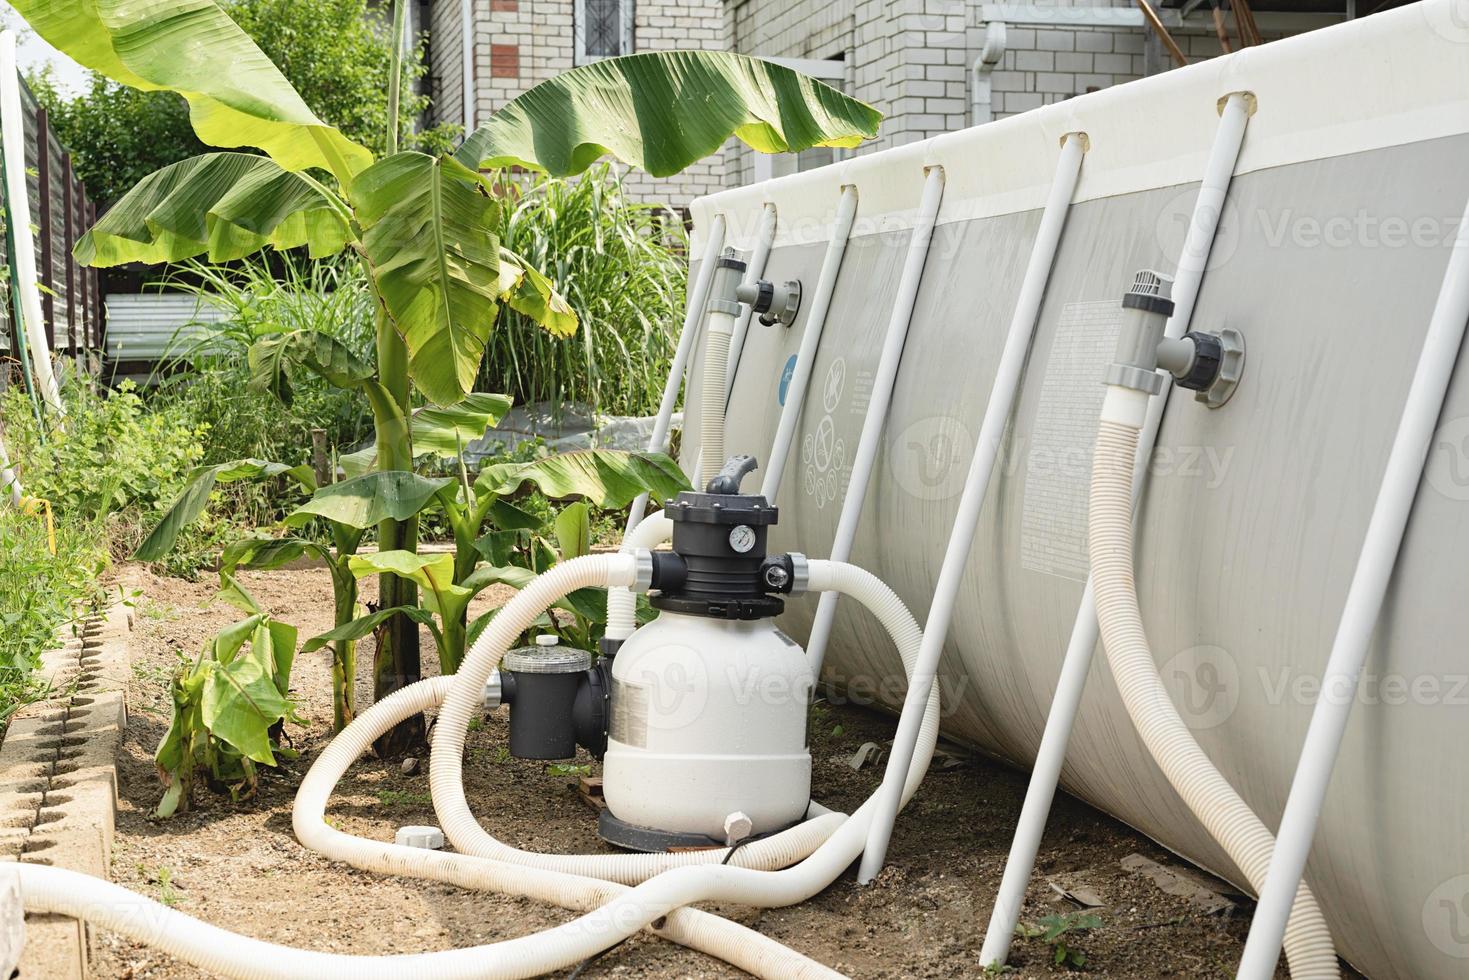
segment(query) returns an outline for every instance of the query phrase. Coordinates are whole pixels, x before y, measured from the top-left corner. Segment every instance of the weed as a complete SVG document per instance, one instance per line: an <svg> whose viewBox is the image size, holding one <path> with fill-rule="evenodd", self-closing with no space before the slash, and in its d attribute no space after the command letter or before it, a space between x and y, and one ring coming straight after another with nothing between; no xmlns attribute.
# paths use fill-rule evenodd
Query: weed
<svg viewBox="0 0 1469 980"><path fill-rule="evenodd" d="M412 808L431 807L433 803L431 795L427 793L386 789L378 791L377 796L378 801L381 805L389 807Z"/></svg>
<svg viewBox="0 0 1469 980"><path fill-rule="evenodd" d="M545 770L547 775L562 777L569 776L590 776L593 767L589 764L579 764L554 763L546 766Z"/></svg>
<svg viewBox="0 0 1469 980"><path fill-rule="evenodd" d="M1073 969L1081 969L1087 964L1087 955L1069 944L1079 936L1102 925L1101 918L1091 913L1065 913L1048 915L1035 922L1020 922L1015 929L1016 936L1026 939L1037 939L1051 947L1053 964Z"/></svg>

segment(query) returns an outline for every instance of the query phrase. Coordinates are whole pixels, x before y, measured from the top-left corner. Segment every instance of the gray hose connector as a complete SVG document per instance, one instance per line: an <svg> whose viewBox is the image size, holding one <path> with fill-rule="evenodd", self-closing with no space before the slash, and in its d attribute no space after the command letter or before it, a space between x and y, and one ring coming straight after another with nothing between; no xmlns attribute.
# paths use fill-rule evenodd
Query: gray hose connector
<svg viewBox="0 0 1469 980"><path fill-rule="evenodd" d="M1160 394L1166 385L1165 379L1157 373L1159 346L1163 339L1166 326L1175 309L1171 298L1172 278L1152 270L1141 270L1136 274L1133 284L1122 300L1123 318L1118 343L1116 361L1108 368L1104 383L1130 388L1152 395Z"/></svg>

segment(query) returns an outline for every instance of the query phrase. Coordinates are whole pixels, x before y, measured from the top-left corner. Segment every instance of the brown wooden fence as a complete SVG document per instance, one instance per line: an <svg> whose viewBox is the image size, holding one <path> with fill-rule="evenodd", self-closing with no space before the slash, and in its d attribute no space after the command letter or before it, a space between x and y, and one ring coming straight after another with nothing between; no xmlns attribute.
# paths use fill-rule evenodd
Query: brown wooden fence
<svg viewBox="0 0 1469 980"><path fill-rule="evenodd" d="M30 224L34 232L36 261L47 339L54 354L101 351L103 344L104 319L100 277L97 270L77 265L71 253L76 240L96 220L96 210L73 171L71 156L52 133L45 111L26 87L22 86L22 113L24 117ZM5 303L0 311L0 348L14 352L14 303ZM10 259L0 238L0 262L10 267ZM13 231L23 233L23 223L16 220Z"/></svg>

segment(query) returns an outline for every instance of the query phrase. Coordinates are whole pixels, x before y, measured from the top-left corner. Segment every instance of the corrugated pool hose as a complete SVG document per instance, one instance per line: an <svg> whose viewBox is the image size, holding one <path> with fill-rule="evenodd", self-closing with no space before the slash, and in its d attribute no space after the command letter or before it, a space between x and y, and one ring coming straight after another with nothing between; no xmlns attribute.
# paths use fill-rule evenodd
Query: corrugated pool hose
<svg viewBox="0 0 1469 980"><path fill-rule="evenodd" d="M1143 626L1135 584L1132 480L1139 437L1150 396L1162 389L1154 358L1162 330L1159 322L1151 335L1124 337L1123 349L1133 340L1132 355L1113 367L1101 416L1092 471L1089 524L1090 559L1100 633L1122 700L1145 746L1182 799L1258 891L1264 884L1275 842L1272 834L1207 757L1182 719L1160 677ZM1294 980L1335 980L1339 975L1337 957L1324 917L1305 883L1299 885L1284 945Z"/></svg>
<svg viewBox="0 0 1469 980"><path fill-rule="evenodd" d="M785 832L735 849L659 855L542 855L511 848L488 835L469 811L461 783L464 734L482 699L485 681L516 637L556 600L580 587L633 585L639 564L632 554L589 556L562 563L536 579L509 602L473 646L458 674L425 680L399 691L362 714L323 751L300 786L293 816L294 828L303 845L362 869L529 897L586 913L568 923L536 934L471 948L383 957L343 955L296 949L229 933L99 878L40 865L12 864L0 872L17 876L27 911L67 915L147 944L217 974L253 980L294 980L302 976L359 980L533 977L574 964L646 928L761 977L832 978L840 974L737 923L685 906L706 900L770 907L802 902L831 884L860 854L874 807L871 799L849 817L813 804L807 821ZM402 719L442 703L432 753L431 780L436 811L459 853L444 853L353 837L325 823L325 806L338 780L376 737ZM846 592L871 610L897 643L905 671L911 678L922 637L916 622L894 593L868 572L842 562L810 562L810 589ZM931 759L938 733L939 701L936 690L924 706L919 745L902 785L904 803L915 792Z"/></svg>

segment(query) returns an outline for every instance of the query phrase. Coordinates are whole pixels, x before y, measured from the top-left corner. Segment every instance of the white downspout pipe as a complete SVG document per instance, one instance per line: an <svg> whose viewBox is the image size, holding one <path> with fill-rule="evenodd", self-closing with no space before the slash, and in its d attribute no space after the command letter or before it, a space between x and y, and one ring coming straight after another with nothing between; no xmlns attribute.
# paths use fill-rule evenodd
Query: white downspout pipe
<svg viewBox="0 0 1469 980"><path fill-rule="evenodd" d="M1273 975L1292 905L1308 859L1310 848L1379 616L1469 318L1469 211L1466 207L1420 355L1353 576L1281 822L1276 845L1237 976L1245 980L1263 980Z"/></svg>
<svg viewBox="0 0 1469 980"><path fill-rule="evenodd" d="M8 218L12 222L17 282L11 284L20 294L25 333L31 356L34 376L44 402L59 418L65 415L46 337L36 269L26 177L24 126L16 54L16 38L13 31L0 31L0 139L3 143Z"/></svg>
<svg viewBox="0 0 1469 980"><path fill-rule="evenodd" d="M857 210L858 194L856 185L846 185L842 189L830 239L808 314L793 373L787 387L786 396L769 456L761 493L772 504L777 500L787 459L793 442L828 312Z"/></svg>
<svg viewBox="0 0 1469 980"><path fill-rule="evenodd" d="M1087 140L1083 134L1074 133L1064 136L1052 184L1040 222L995 375L972 460L933 595L917 667L908 688L905 704L925 704L932 686L988 488L1021 381L1049 276L1079 175ZM889 785L895 772L906 771L917 741L917 717L908 722L909 709L905 707L888 760L888 779L878 797L875 816L870 826L858 878L863 885L873 880L882 869L900 801Z"/></svg>
<svg viewBox="0 0 1469 980"><path fill-rule="evenodd" d="M742 282L747 285L763 278L775 237L777 225L777 212L774 204L766 202L762 211L756 243ZM733 328L724 385L726 404L731 393L754 309L745 304Z"/></svg>
<svg viewBox="0 0 1469 980"><path fill-rule="evenodd" d="M992 72L1000 65L1006 46L1007 36L1006 25L1003 21L991 21L987 23L983 48L973 64L972 124L977 125L993 120Z"/></svg>
<svg viewBox="0 0 1469 980"><path fill-rule="evenodd" d="M925 182L904 266L879 360L830 555L832 561L847 562L855 539L868 486L876 460L896 378L944 189L944 170L939 165L926 168ZM819 600L808 644L813 676L819 678L836 611L837 593L824 593Z"/></svg>
<svg viewBox="0 0 1469 980"><path fill-rule="evenodd" d="M477 86L475 77L474 48L473 0L460 0L460 15L462 40L461 49L461 62L462 84L461 90L464 137L468 138L476 129L476 116Z"/></svg>
<svg viewBox="0 0 1469 980"><path fill-rule="evenodd" d="M698 273L687 297L686 313L674 358L669 370L652 433L646 447L648 452L662 452L667 449L669 429L692 349L699 333L717 259L722 252L726 230L726 216L721 213L713 218ZM643 518L650 497L646 492L636 498L631 507L624 535L628 536Z"/></svg>
<svg viewBox="0 0 1469 980"><path fill-rule="evenodd" d="M980 957L981 966L1004 966L1059 779L1067 746L1100 637L1092 581L1088 578L1072 631L1055 692ZM1173 288L1175 311L1165 330L1165 337L1180 338L1187 330L1253 104L1253 96L1234 92L1224 105L1195 203ZM1171 387L1149 402L1131 485L1134 502L1140 494Z"/></svg>

